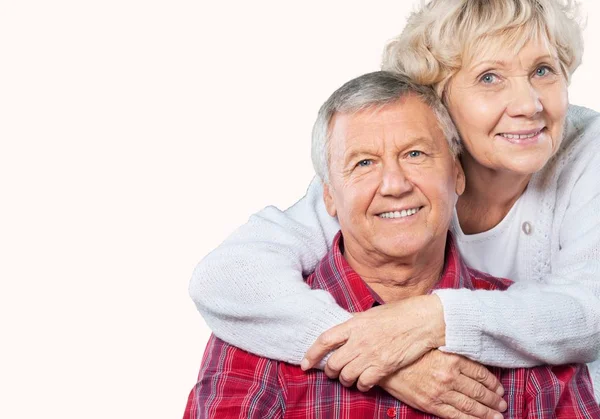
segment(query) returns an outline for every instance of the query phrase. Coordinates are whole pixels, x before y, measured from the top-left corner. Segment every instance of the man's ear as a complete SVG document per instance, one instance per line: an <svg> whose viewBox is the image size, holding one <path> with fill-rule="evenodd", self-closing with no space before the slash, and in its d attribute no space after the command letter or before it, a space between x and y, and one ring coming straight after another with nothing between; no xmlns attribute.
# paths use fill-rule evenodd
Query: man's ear
<svg viewBox="0 0 600 419"><path fill-rule="evenodd" d="M337 212L335 206L330 187L327 183L323 183L323 197L325 205L327 211L330 216L335 217L337 216Z"/></svg>
<svg viewBox="0 0 600 419"><path fill-rule="evenodd" d="M460 160L457 156L455 159L456 182L455 192L456 192L458 196L462 195L464 192L466 184L466 181L464 171L461 164Z"/></svg>

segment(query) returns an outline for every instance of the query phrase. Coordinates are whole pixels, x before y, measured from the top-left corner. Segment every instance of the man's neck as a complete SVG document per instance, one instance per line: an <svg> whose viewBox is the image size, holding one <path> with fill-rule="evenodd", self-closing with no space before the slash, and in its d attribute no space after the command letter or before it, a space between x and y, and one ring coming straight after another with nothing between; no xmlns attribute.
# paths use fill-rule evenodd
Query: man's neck
<svg viewBox="0 0 600 419"><path fill-rule="evenodd" d="M379 257L374 257L361 249L354 248L351 244L344 243L344 256L350 266L381 299L387 303L398 301L410 297L427 294L439 280L443 272L445 257L445 241L435 244L424 250L417 255L412 255L402 258L387 259Z"/></svg>

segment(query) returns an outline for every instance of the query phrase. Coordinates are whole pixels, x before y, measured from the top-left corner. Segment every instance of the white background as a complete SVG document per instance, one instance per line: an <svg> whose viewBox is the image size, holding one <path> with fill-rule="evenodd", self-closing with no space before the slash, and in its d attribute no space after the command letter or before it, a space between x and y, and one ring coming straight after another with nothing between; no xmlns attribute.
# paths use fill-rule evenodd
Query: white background
<svg viewBox="0 0 600 419"><path fill-rule="evenodd" d="M384 42L401 31L412 1L359 1L199 1L159 0L49 1L9 0L0 5L0 418L181 418L189 391L195 382L203 350L209 333L186 292L193 266L250 215L269 203L285 208L302 196L312 176L310 157L310 129L318 108L333 90L352 77L377 69ZM600 5L588 0L587 54L571 85L571 102L600 109L598 79L600 48L594 44L600 33Z"/></svg>

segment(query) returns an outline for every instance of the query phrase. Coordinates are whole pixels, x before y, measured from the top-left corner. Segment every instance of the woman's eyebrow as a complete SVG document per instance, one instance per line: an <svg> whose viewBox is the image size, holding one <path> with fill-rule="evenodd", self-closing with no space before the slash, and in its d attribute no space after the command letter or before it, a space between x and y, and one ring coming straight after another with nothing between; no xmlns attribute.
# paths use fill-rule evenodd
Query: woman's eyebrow
<svg viewBox="0 0 600 419"><path fill-rule="evenodd" d="M479 68L480 67L486 66L499 67L507 67L508 65L506 61L500 60L486 60L482 61L479 61L475 63L468 68L468 71L473 71Z"/></svg>
<svg viewBox="0 0 600 419"><path fill-rule="evenodd" d="M502 60L486 60L480 61L475 63L468 68L469 71L472 71L484 66L499 67L507 67L510 65L506 61ZM545 55L538 56L529 61L536 63L543 60L550 60L554 61L558 59L557 57L550 54L543 54Z"/></svg>

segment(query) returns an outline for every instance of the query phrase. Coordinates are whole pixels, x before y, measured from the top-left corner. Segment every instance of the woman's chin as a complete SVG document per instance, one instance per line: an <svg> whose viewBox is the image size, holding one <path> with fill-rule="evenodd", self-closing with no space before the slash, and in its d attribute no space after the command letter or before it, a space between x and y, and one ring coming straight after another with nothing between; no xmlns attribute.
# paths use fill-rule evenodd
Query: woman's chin
<svg viewBox="0 0 600 419"><path fill-rule="evenodd" d="M507 159L503 165L505 169L516 174L527 175L531 175L541 170L548 162L551 156L549 153L539 152L537 153L529 153L522 155L515 156L511 159Z"/></svg>

